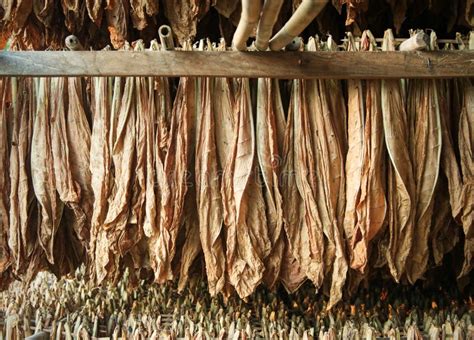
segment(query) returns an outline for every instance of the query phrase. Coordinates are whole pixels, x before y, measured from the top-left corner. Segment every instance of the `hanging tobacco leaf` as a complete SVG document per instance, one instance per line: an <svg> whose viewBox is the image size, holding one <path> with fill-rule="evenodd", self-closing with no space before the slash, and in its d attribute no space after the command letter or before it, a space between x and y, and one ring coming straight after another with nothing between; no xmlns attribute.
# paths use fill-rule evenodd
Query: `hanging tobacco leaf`
<svg viewBox="0 0 474 340"><path fill-rule="evenodd" d="M282 157L285 123L285 119L280 94L279 85L277 80L265 79L258 79L257 106L257 122L256 127L258 132L256 140L257 153L264 184L264 195L266 206L269 233L272 249L270 254L265 264L266 270L264 277L265 284L270 288L274 287L278 278L284 249L283 226L283 210L279 179L281 178Z"/></svg>
<svg viewBox="0 0 474 340"><path fill-rule="evenodd" d="M265 207L261 189L257 181L257 177L255 141L255 133L251 108L249 79L241 79L235 107L236 116L235 133L230 156L228 158L223 174L223 180L221 192L223 201L224 213L224 222L226 226L227 240L227 249L226 256L228 279L242 299L251 294L263 279L265 258L269 255L271 247L267 229L267 222L265 214Z"/></svg>
<svg viewBox="0 0 474 340"><path fill-rule="evenodd" d="M389 222L389 245L387 251L387 258L390 271L397 283L405 271L406 264L413 242L415 203L414 199L415 191L413 170L408 143L409 132L408 119L405 109L405 105L399 80L383 80L381 94L383 123L385 138L390 164L388 172L388 184ZM393 33L388 29L384 36L383 51L395 51Z"/></svg>

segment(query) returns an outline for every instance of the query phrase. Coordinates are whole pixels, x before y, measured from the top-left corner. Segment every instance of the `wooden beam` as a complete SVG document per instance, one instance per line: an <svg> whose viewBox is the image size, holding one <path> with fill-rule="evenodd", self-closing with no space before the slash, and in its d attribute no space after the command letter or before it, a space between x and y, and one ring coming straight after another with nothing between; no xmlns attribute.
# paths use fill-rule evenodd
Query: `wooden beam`
<svg viewBox="0 0 474 340"><path fill-rule="evenodd" d="M157 52L107 51L30 51L26 52L0 52L0 76L162 76L171 77L186 76L265 77L293 79L302 78L365 79L474 77L474 51L395 52L237 52L233 51L217 52L193 51L161 51Z"/></svg>

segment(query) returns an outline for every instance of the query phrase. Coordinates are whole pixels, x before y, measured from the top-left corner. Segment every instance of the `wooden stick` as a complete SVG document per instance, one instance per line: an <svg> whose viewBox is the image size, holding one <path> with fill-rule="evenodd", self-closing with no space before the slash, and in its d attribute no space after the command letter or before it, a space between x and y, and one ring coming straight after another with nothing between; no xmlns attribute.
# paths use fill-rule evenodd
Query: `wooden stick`
<svg viewBox="0 0 474 340"><path fill-rule="evenodd" d="M456 44L454 43L459 43L459 40L453 39L437 39L438 43L451 43ZM395 42L400 42L400 43L405 41L409 38L394 38ZM375 38L375 41L378 42L382 42L383 40L383 38ZM359 42L361 38L360 37L356 37L355 39L356 43L358 40ZM348 40L349 39L344 38L340 40L344 42ZM466 42L469 41L465 39L462 41Z"/></svg>
<svg viewBox="0 0 474 340"><path fill-rule="evenodd" d="M302 38L300 37L296 37L285 47L285 51L298 51L300 48L303 42Z"/></svg>
<svg viewBox="0 0 474 340"><path fill-rule="evenodd" d="M166 25L161 25L158 31L158 32L160 39L161 44L164 50L174 50L174 43L173 39L172 30L170 26Z"/></svg>
<svg viewBox="0 0 474 340"><path fill-rule="evenodd" d="M256 48L261 51L266 51L269 46L269 41L271 37L272 32L284 0L265 0L264 3L260 20L259 20L257 28L257 33L255 43Z"/></svg>
<svg viewBox="0 0 474 340"><path fill-rule="evenodd" d="M235 49L239 51L243 51L247 50L247 41L252 32L252 30L256 27L259 20L261 9L261 4L260 0L242 0L242 8L240 20L233 37L232 45Z"/></svg>
<svg viewBox="0 0 474 340"><path fill-rule="evenodd" d="M293 38L299 35L323 9L327 4L329 0L303 0L299 6L290 18L280 30L275 35L269 42L270 49L273 51L279 51L293 40Z"/></svg>
<svg viewBox="0 0 474 340"><path fill-rule="evenodd" d="M427 41L427 37L425 33L423 32L418 32L411 37L400 44L399 49L401 51L414 51L425 50L429 47L428 46L426 42Z"/></svg>
<svg viewBox="0 0 474 340"><path fill-rule="evenodd" d="M163 76L168 77L191 76L234 77L266 77L288 79L308 79L312 78L329 79L377 79L474 77L474 51L467 51L391 52L240 52L232 51L218 52L196 51L145 51L141 52L129 51L53 51L6 52L0 53L0 76Z"/></svg>
<svg viewBox="0 0 474 340"><path fill-rule="evenodd" d="M72 51L79 51L84 50L84 49L78 38L74 35L68 35L65 40L65 44L68 49Z"/></svg>

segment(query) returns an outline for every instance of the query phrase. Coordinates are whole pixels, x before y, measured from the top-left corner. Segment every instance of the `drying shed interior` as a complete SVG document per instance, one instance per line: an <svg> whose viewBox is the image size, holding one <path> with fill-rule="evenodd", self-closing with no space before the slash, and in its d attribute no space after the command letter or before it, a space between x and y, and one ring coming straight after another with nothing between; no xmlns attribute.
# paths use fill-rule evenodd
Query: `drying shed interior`
<svg viewBox="0 0 474 340"><path fill-rule="evenodd" d="M474 44L474 0L38 0L2 0L0 8L0 338L107 339L244 339L251 338L290 339L474 339L474 330Z"/></svg>

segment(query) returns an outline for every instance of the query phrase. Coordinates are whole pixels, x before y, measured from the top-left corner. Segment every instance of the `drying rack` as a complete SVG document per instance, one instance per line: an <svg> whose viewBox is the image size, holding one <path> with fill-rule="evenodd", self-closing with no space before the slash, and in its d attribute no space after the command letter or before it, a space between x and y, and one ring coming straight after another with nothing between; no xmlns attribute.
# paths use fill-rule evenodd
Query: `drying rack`
<svg viewBox="0 0 474 340"><path fill-rule="evenodd" d="M247 52L231 51L186 51L174 49L172 50L147 51L42 51L0 52L0 77L29 76L33 77L80 76L117 76L210 77L244 77L255 78L264 77L286 79L359 79L442 78L459 78L474 77L474 50L438 51L417 51L403 52L399 51L381 52L320 51L312 52L271 52L251 51ZM173 320L171 314L163 314L164 325L169 326ZM99 324L99 338L105 338L105 324ZM261 325L254 319L253 325L256 330L261 330ZM0 327L4 321L4 316L0 311ZM32 319L31 327L34 331L35 325ZM453 43L457 40L446 40L445 42ZM51 329L43 329L47 334Z"/></svg>
<svg viewBox="0 0 474 340"><path fill-rule="evenodd" d="M375 52L329 51L302 52L298 51L270 52L253 51L245 52L227 50L223 51L187 51L175 49L170 26L164 25L158 29L161 45L161 51L112 51L108 50L96 51L38 51L4 52L0 53L0 76L152 76L175 77L187 76L192 77L206 76L213 77L241 77L256 78L263 77L289 79L388 79L411 78L453 78L474 76L474 50L464 49L466 44L458 33L455 40L436 40L441 43L458 44L463 45L461 50L425 51L415 51L426 46L427 37L421 30L407 39L394 39L398 43L405 44L405 51ZM79 42L74 36L73 42ZM383 41L379 37L376 42Z"/></svg>
<svg viewBox="0 0 474 340"><path fill-rule="evenodd" d="M454 78L474 76L474 51L468 50L459 51L371 52L324 51L310 52L291 52L185 51L174 50L170 51L40 51L0 52L0 76L153 76L176 77L184 76L237 77L246 77L253 78L264 77L288 79L315 79L377 79L422 78Z"/></svg>
<svg viewBox="0 0 474 340"><path fill-rule="evenodd" d="M463 45L461 50L427 51L415 51L420 48L427 47L428 36L421 30L411 32L411 38L394 40L405 45L404 51L383 52L321 51L310 52L290 51L281 52L257 51L242 52L229 50L221 51L187 51L175 49L171 27L163 24L158 30L161 46L160 51L112 51L108 50L96 51L38 51L4 52L0 53L0 76L152 76L175 77L187 76L192 77L206 76L213 77L241 77L256 78L263 77L287 79L389 79L412 78L454 78L474 76L474 50L464 49L470 43L463 40L460 34L456 34L456 39L452 40L440 39L436 42ZM74 44L78 43L78 38L69 35L65 43L72 37ZM375 42L382 42L379 37Z"/></svg>

